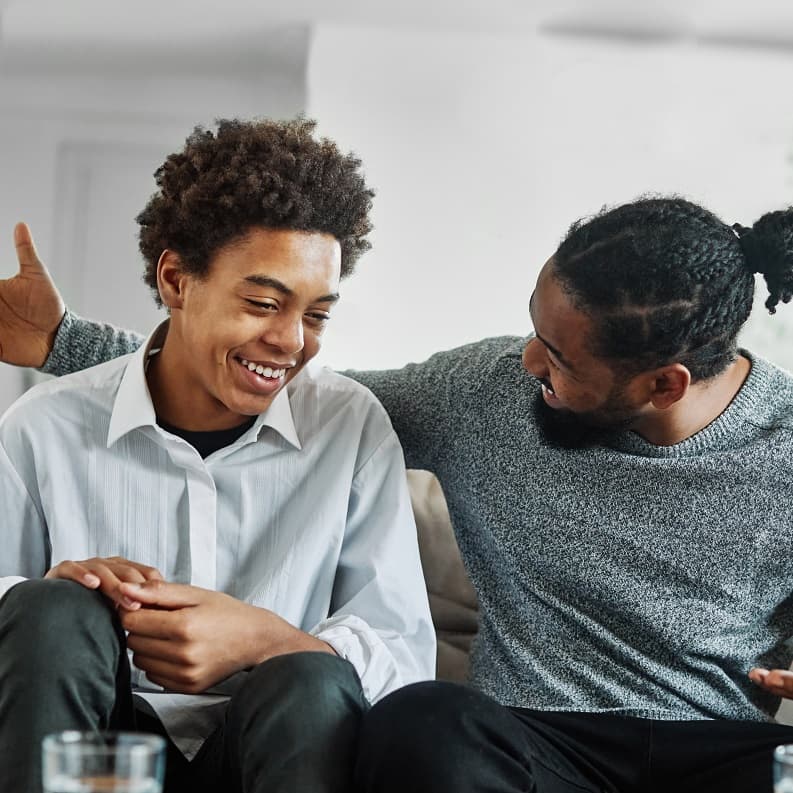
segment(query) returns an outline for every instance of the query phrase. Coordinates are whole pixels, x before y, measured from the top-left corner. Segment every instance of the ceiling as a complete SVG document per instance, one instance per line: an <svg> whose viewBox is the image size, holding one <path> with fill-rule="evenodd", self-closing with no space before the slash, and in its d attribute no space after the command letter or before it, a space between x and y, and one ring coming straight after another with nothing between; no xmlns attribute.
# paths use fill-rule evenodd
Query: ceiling
<svg viewBox="0 0 793 793"><path fill-rule="evenodd" d="M8 71L93 66L100 62L126 69L130 60L151 64L168 62L238 70L288 61L298 41L304 41L307 28L318 23L370 26L407 27L423 30L468 31L518 34L539 30L550 36L580 36L607 41L673 42L789 50L793 56L793 3L776 0L573 0L329 0L136 0L133 4L111 0L0 0L0 67Z"/></svg>

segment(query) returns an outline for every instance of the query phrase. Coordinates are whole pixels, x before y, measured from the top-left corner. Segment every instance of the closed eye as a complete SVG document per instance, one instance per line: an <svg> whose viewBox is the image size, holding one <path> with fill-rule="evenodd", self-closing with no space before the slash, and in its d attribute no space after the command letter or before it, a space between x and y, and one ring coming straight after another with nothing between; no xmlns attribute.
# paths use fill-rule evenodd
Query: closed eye
<svg viewBox="0 0 793 793"><path fill-rule="evenodd" d="M259 309L276 310L277 306L271 303L266 303L250 299L246 299L247 303Z"/></svg>

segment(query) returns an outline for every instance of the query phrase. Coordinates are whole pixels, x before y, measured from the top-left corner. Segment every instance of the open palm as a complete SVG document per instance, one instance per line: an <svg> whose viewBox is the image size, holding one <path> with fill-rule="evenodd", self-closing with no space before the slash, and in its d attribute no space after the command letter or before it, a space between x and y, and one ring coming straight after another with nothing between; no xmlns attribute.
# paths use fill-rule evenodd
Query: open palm
<svg viewBox="0 0 793 793"><path fill-rule="evenodd" d="M30 230L26 224L20 222L13 231L20 271L9 279L0 279L0 360L14 365L39 367L44 364L52 347L57 329L65 310L65 305L45 266L38 257Z"/></svg>

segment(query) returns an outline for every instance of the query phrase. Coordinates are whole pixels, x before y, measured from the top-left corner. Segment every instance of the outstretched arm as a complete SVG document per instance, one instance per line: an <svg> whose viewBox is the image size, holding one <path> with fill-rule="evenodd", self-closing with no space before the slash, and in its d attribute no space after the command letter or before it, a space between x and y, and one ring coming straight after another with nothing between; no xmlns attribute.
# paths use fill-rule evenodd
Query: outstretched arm
<svg viewBox="0 0 793 793"><path fill-rule="evenodd" d="M26 224L18 223L13 232L20 272L10 278L0 280L0 361L20 366L40 367L46 373L61 375L89 367L118 356L134 351L142 341L141 335L105 324L82 319L66 310L63 300L46 267L38 256L30 230Z"/></svg>
<svg viewBox="0 0 793 793"><path fill-rule="evenodd" d="M136 332L118 328L113 325L79 317L67 309L58 328L55 339L45 363L41 368L42 372L59 376L87 368L135 351L144 342L144 337Z"/></svg>
<svg viewBox="0 0 793 793"><path fill-rule="evenodd" d="M342 373L370 389L386 409L403 450L407 467L435 471L438 453L445 443L449 413L448 386L443 360L444 354L437 354L424 363L408 365L398 370L364 371L350 370Z"/></svg>

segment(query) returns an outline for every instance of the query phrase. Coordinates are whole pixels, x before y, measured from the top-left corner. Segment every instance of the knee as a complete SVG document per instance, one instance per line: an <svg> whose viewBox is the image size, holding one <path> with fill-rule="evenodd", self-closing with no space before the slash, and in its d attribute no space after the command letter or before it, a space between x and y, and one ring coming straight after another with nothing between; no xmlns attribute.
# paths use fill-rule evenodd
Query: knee
<svg viewBox="0 0 793 793"><path fill-rule="evenodd" d="M477 699L482 695L460 684L440 681L426 681L404 687L394 692L376 704L366 715L364 724L365 735L375 739L382 737L388 742L408 740L411 744L434 745L446 733L457 733L461 724L475 707Z"/></svg>
<svg viewBox="0 0 793 793"><path fill-rule="evenodd" d="M499 790L536 790L525 764L525 748L519 726L509 711L487 696L468 687L446 682L428 682L415 684L396 691L372 708L362 721L355 775L356 790L383 793L410 791L421 793L442 790L492 790L497 779Z"/></svg>
<svg viewBox="0 0 793 793"><path fill-rule="evenodd" d="M476 709L477 701L482 695L462 685L438 681L428 681L410 685L396 691L379 702L362 718L359 747L358 770L361 779L384 778L397 779L408 768L416 769L442 766L445 756L438 748L453 744L466 731L465 723ZM364 784L362 789L371 789Z"/></svg>
<svg viewBox="0 0 793 793"><path fill-rule="evenodd" d="M55 657L62 658L64 636L68 636L70 643L79 642L81 637L89 638L91 643L108 641L115 638L114 613L101 593L87 589L76 582L54 579L31 579L18 584L8 591L0 603L0 617L4 646L12 642L17 650L27 647L35 650L39 655L52 653Z"/></svg>
<svg viewBox="0 0 793 793"><path fill-rule="evenodd" d="M240 726L265 713L270 724L279 723L285 730L292 722L300 729L306 729L306 720L310 721L320 729L323 722L334 723L351 715L359 717L368 707L355 670L348 661L333 655L317 652L301 652L278 656L268 660L250 671L245 682L232 699L226 719Z"/></svg>

